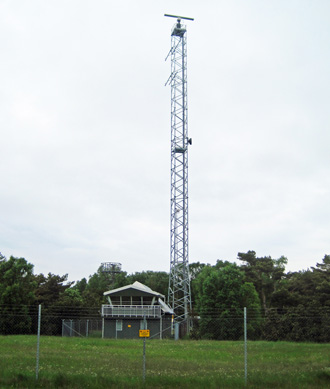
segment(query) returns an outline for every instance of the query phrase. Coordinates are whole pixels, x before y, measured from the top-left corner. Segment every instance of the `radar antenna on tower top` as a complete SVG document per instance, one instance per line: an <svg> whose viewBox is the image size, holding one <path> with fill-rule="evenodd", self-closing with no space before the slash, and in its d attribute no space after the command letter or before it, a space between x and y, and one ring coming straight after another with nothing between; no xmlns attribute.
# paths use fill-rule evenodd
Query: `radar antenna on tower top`
<svg viewBox="0 0 330 389"><path fill-rule="evenodd" d="M177 18L179 20L183 19L187 20L194 21L194 18L185 17L181 16L168 14L164 14L164 16L169 17Z"/></svg>

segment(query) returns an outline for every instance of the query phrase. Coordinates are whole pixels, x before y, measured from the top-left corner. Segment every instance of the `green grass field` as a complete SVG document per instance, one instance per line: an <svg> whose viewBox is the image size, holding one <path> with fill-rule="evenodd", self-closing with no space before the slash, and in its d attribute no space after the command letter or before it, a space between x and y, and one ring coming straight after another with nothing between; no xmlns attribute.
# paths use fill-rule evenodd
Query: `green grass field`
<svg viewBox="0 0 330 389"><path fill-rule="evenodd" d="M35 388L104 388L108 387L125 388L165 388L169 387L192 388L244 388L244 342L197 341L149 340L146 343L146 380L144 385L142 377L143 357L143 340L107 340L87 338L40 337L40 366L38 383L35 378L37 336L0 336L0 387ZM276 342L248 342L248 388L311 388L330 387L330 345L324 344Z"/></svg>

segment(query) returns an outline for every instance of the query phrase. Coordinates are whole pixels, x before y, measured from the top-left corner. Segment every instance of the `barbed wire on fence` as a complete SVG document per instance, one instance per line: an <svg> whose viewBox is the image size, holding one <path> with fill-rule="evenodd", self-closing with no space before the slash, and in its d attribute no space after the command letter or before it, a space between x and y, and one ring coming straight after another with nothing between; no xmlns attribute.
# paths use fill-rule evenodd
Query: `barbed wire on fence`
<svg viewBox="0 0 330 389"><path fill-rule="evenodd" d="M272 340L324 342L330 342L330 307L306 307L300 306L293 308L272 308L265 310L247 308L247 334L249 340ZM99 307L90 307L46 306L42 308L41 325L41 335L72 336L78 336L82 337L89 336L102 337L102 319ZM242 340L244 335L243 319L244 315L243 308L219 310L214 309L195 313L190 317L192 322L190 337L194 339L237 340ZM0 305L0 334L4 335L19 334L36 334L38 322L38 305L27 306L23 305L8 305ZM152 335L152 338L162 338L160 332ZM170 326L161 330L168 335Z"/></svg>

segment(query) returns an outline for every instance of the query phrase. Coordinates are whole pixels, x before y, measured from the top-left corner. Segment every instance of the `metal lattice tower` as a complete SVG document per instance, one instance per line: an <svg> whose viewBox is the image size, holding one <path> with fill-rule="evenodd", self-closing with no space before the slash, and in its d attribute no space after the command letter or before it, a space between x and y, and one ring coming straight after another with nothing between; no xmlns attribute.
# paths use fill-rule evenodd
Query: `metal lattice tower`
<svg viewBox="0 0 330 389"><path fill-rule="evenodd" d="M175 322L188 321L191 308L191 298L188 253L188 145L192 143L188 135L187 104L187 57L186 26L181 24L181 19L194 20L190 18L164 14L167 16L177 18L177 22L173 27L171 34L171 48L167 58L171 56L171 74L166 84L170 83L171 89L171 230L170 271L168 297L169 305L173 308L175 315Z"/></svg>
<svg viewBox="0 0 330 389"><path fill-rule="evenodd" d="M109 288L114 283L116 275L120 273L121 273L122 269L121 270L122 265L121 263L113 262L103 262L105 263L101 263L101 267L100 268L101 272L107 274L109 277L109 284L110 282Z"/></svg>

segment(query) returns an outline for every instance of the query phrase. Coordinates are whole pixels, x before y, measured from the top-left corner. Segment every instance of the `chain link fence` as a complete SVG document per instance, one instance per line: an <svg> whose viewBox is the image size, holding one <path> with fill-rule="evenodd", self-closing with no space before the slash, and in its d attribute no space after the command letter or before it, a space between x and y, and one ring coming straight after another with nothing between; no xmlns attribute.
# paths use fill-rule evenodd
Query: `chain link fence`
<svg viewBox="0 0 330 389"><path fill-rule="evenodd" d="M92 319L62 319L62 336L75 337L73 336L80 337L102 337L102 320Z"/></svg>
<svg viewBox="0 0 330 389"><path fill-rule="evenodd" d="M40 335L59 336L87 336L102 337L102 322L99 308L80 308L57 306L51 307L42 307L40 330ZM13 306L5 305L0 305L0 335L28 335L37 333L38 325L38 306L31 306L17 305Z"/></svg>
<svg viewBox="0 0 330 389"><path fill-rule="evenodd" d="M330 342L330 308L302 307L286 309L276 309L274 308L263 311L259 310L247 309L246 324L246 329L248 340L286 341L301 342L314 342L323 343ZM244 334L244 329L243 320L244 314L242 309L237 310L229 310L222 312L203 312L199 315L194 316L192 330L190 334L191 338L196 339L227 340L243 340Z"/></svg>
<svg viewBox="0 0 330 389"><path fill-rule="evenodd" d="M259 310L247 309L246 325L247 339L254 340L309 342L330 342L330 308L324 307L300 307L295 308ZM59 336L102 337L102 321L100 308L42 307L40 330L41 335ZM216 340L243 340L244 334L244 316L243 309L229 310L223 311L207 311L192 315L189 326L185 322L180 324L179 333L179 338L205 339ZM36 334L38 325L38 306L2 306L0 308L0 335ZM164 325L163 331L168 337L169 331L168 325ZM170 332L174 339L174 325ZM187 333L187 328L191 329L188 337ZM161 338L157 335L153 338Z"/></svg>

